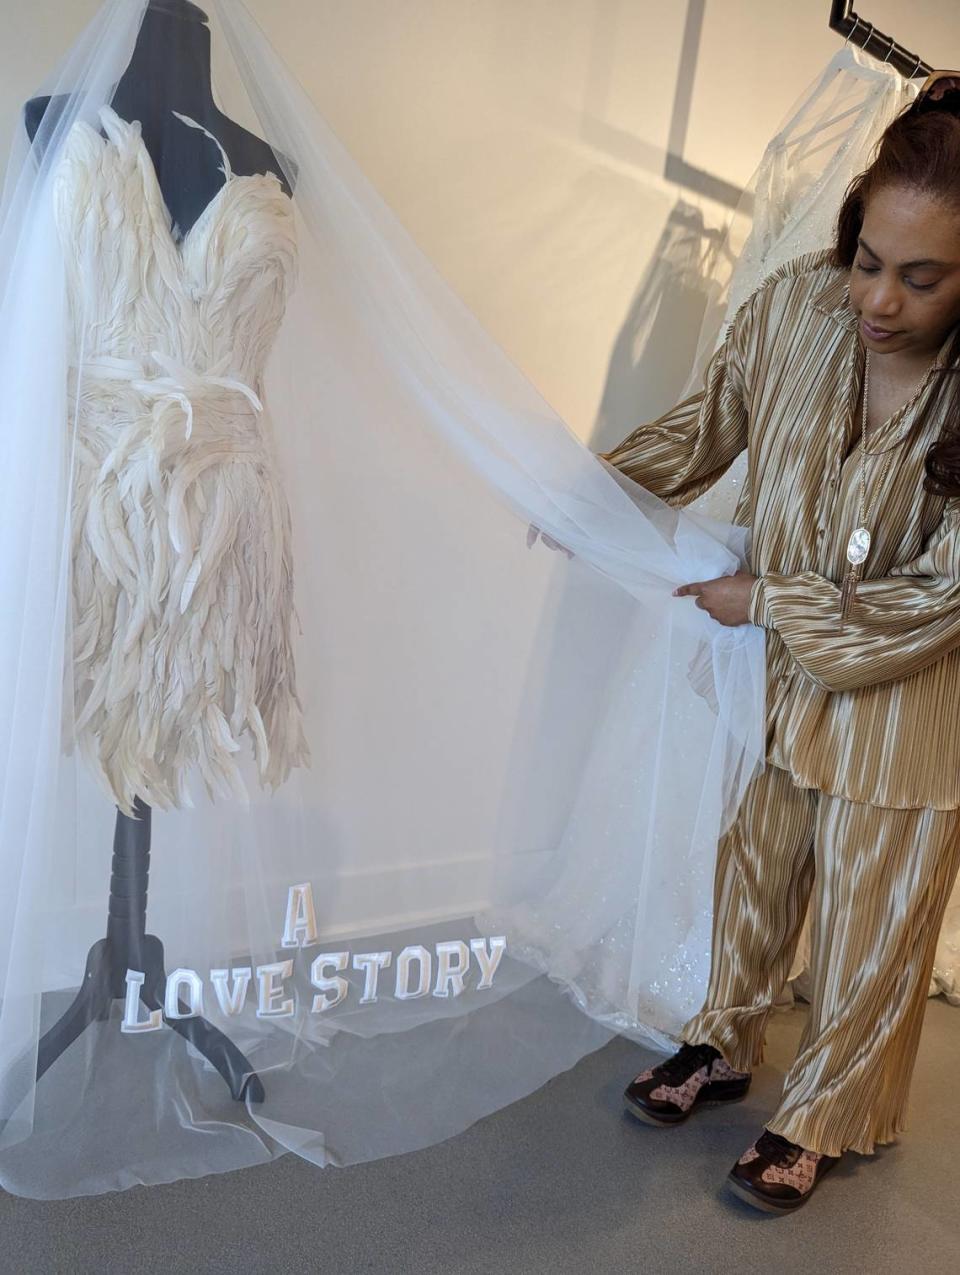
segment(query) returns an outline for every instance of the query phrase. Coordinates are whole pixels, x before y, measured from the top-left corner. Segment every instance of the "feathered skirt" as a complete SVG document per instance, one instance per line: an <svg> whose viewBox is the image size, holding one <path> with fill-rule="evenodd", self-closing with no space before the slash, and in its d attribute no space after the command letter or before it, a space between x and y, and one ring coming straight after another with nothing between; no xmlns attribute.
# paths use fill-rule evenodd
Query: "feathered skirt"
<svg viewBox="0 0 960 1275"><path fill-rule="evenodd" d="M81 384L70 386L77 409L72 458L72 697L72 737L103 786L124 813L131 814L134 797L161 809L191 804L187 776L195 766L209 794L246 792L237 762L246 735L252 743L260 782L274 788L309 758L295 678L291 631L295 618L289 509L264 429L260 402L244 385L217 376L197 377L186 387L174 377L143 379L140 365L121 358L85 364Z"/></svg>

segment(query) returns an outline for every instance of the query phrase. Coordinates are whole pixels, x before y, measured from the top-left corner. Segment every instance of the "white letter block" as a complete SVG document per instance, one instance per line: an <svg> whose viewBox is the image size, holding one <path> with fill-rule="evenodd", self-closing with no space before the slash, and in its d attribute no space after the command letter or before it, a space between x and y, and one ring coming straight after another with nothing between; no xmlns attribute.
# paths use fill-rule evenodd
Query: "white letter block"
<svg viewBox="0 0 960 1275"><path fill-rule="evenodd" d="M289 887L283 937L281 943L281 947L305 947L317 942L317 930L314 901L310 882Z"/></svg>
<svg viewBox="0 0 960 1275"><path fill-rule="evenodd" d="M311 983L322 992L332 991L334 994L330 999L323 995L314 996L312 1004L312 1013L325 1012L340 1003L346 998L350 986L347 980L338 976L329 977L323 974L324 967L329 966L336 970L345 970L349 962L349 953L345 951L321 954L316 957L311 966Z"/></svg>
<svg viewBox="0 0 960 1275"><path fill-rule="evenodd" d="M256 1013L258 1017L281 1017L292 1016L294 1012L294 1002L292 998L281 1000L285 989L276 982L292 976L293 962L289 959L282 962L266 964L257 967L257 976L259 989L258 1006Z"/></svg>
<svg viewBox="0 0 960 1275"><path fill-rule="evenodd" d="M360 1004L376 1003L377 999L378 976L380 969L388 967L392 960L392 953L388 951L356 954L353 959L353 968L357 970L365 970L365 978L364 993L360 1000Z"/></svg>
<svg viewBox="0 0 960 1275"><path fill-rule="evenodd" d="M438 963L436 984L433 990L433 996L443 998L448 997L452 988L454 997L458 996L464 991L464 976L469 966L469 950L462 940L436 943ZM457 958L455 963L453 957Z"/></svg>
<svg viewBox="0 0 960 1275"><path fill-rule="evenodd" d="M140 995L140 990L145 980L145 973L128 969L125 978L126 983L125 1010L121 1025L121 1033L133 1033L157 1030L163 1028L161 1009L151 1011L146 1020L137 1020Z"/></svg>
<svg viewBox="0 0 960 1275"><path fill-rule="evenodd" d="M241 1012L252 976L251 967L234 967L229 971L225 969L211 969L210 976L221 1011L226 1016L236 1015ZM234 981L231 988L230 978Z"/></svg>
<svg viewBox="0 0 960 1275"><path fill-rule="evenodd" d="M470 939L470 947L480 966L482 977L477 986L477 990L490 989L495 974L506 948L506 936L498 936L488 939L480 938ZM487 953L487 943L491 950Z"/></svg>
<svg viewBox="0 0 960 1275"><path fill-rule="evenodd" d="M399 955L396 968L395 995L398 1000L413 999L428 995L430 988L432 965L431 953L424 946L413 945L404 948ZM410 963L414 961L419 963L419 980L415 989L411 990L409 986Z"/></svg>
<svg viewBox="0 0 960 1275"><path fill-rule="evenodd" d="M167 1019L183 1019L203 1014L203 988L199 975L192 969L177 968L167 977L164 1006L164 1013ZM188 1004L188 1008L185 1012L180 1010L179 1005L181 987L185 988L187 993L184 998Z"/></svg>

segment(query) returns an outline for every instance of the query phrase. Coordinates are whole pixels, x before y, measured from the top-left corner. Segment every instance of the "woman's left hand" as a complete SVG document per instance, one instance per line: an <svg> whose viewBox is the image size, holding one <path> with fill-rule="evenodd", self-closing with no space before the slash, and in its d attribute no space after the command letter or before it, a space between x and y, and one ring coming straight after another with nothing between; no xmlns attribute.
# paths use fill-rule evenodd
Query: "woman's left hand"
<svg viewBox="0 0 960 1275"><path fill-rule="evenodd" d="M752 589L757 577L741 570L733 574L701 582L695 582L681 586L673 591L674 596L694 596L696 606L707 611L713 619L726 626L735 626L750 623L748 611Z"/></svg>

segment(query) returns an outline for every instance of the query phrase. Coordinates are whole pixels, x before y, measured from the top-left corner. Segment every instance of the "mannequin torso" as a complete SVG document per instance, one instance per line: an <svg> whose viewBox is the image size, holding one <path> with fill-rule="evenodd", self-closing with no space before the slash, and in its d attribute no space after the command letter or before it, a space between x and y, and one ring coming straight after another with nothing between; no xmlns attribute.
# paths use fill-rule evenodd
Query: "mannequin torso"
<svg viewBox="0 0 960 1275"><path fill-rule="evenodd" d="M215 135L223 146L236 174L275 173L289 196L292 190L288 176L294 166L285 158L282 164L269 144L220 112L213 99L210 72L210 32L205 13L187 0L149 0L130 63L118 83L110 104L123 120L140 120L143 140L152 161L172 223L185 235L223 185L220 154L213 140L178 119L174 111L187 115ZM24 106L24 123L32 142L42 129L49 137L69 100L68 96L32 98Z"/></svg>

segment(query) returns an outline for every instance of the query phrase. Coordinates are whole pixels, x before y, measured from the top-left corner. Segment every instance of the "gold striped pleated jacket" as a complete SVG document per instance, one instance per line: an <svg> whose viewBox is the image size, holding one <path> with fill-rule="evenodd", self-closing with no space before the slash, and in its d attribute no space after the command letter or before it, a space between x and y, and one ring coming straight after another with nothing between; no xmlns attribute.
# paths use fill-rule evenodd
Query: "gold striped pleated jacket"
<svg viewBox="0 0 960 1275"><path fill-rule="evenodd" d="M867 496L873 540L850 616L840 628L840 590L850 533L859 523L859 403L865 355L849 299L849 275L823 251L796 258L779 269L742 305L708 369L703 390L657 420L633 431L603 458L671 505L685 506L718 480L745 448L748 466L733 522L750 528L749 566L759 578L750 598L750 620L767 630L767 761L789 771L795 784L886 808L960 808L960 500L924 492L924 454L940 432L953 375L927 376L919 396L869 435L870 452L894 448L893 456L867 456ZM923 429L912 428L928 402L932 413ZM944 365L949 336L932 366Z"/></svg>

